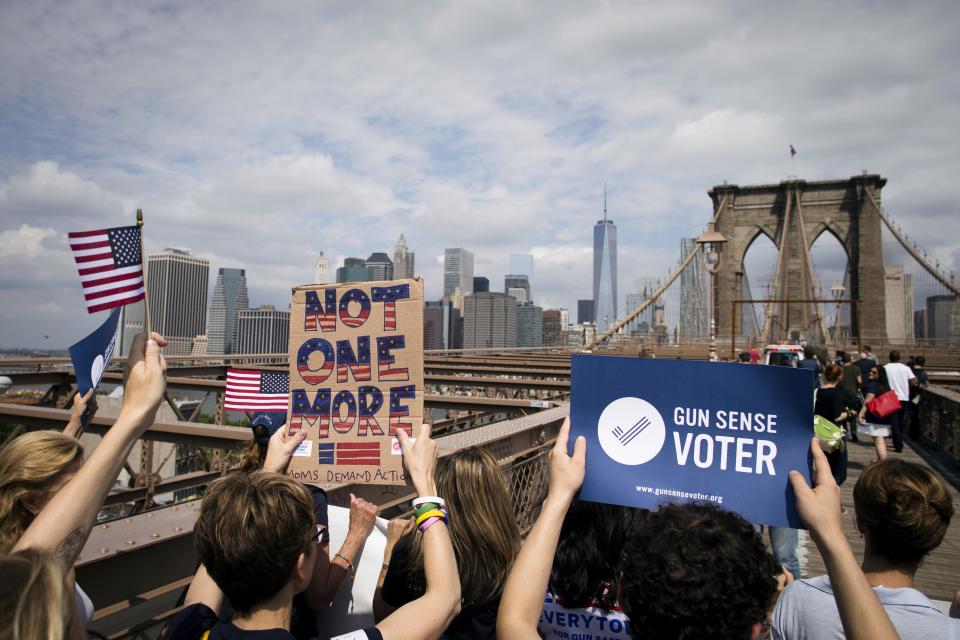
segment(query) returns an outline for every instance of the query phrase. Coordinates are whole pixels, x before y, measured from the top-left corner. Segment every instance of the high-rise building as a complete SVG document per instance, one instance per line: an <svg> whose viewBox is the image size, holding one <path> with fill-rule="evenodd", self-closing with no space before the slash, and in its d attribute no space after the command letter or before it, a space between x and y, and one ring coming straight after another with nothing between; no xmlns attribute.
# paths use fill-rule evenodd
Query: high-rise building
<svg viewBox="0 0 960 640"><path fill-rule="evenodd" d="M262 305L255 309L246 309L237 311L237 341L235 354L245 354L288 353L289 346L290 310L277 310L273 305Z"/></svg>
<svg viewBox="0 0 960 640"><path fill-rule="evenodd" d="M884 265L885 277L885 302L887 337L890 342L901 344L912 343L915 338L913 317L914 313L912 275L904 271L903 265Z"/></svg>
<svg viewBox="0 0 960 640"><path fill-rule="evenodd" d="M595 305L594 309L595 313L594 320L598 333L602 333L618 319L617 274L617 229L613 221L608 219L606 203L606 189L604 195L604 204L603 219L598 221L594 228L593 269L593 298Z"/></svg>
<svg viewBox="0 0 960 640"><path fill-rule="evenodd" d="M509 274L505 276L504 292L516 298L521 304L532 301L532 296L529 278L526 274ZM517 294L511 290L518 289L522 290L523 294Z"/></svg>
<svg viewBox="0 0 960 640"><path fill-rule="evenodd" d="M543 311L543 346L560 346L565 344L565 328L562 323L562 314L560 309L549 309Z"/></svg>
<svg viewBox="0 0 960 640"><path fill-rule="evenodd" d="M365 260L354 257L349 257L344 259L344 265L336 270L336 283L363 282L373 280L371 270L365 266Z"/></svg>
<svg viewBox="0 0 960 640"><path fill-rule="evenodd" d="M369 256L365 262L365 266L370 270L372 280L392 280L394 277L394 264L385 252L374 252Z"/></svg>
<svg viewBox="0 0 960 640"><path fill-rule="evenodd" d="M398 279L407 278L413 278L415 275L415 252L409 251L403 234L401 233L395 246L393 262L394 278Z"/></svg>
<svg viewBox="0 0 960 640"><path fill-rule="evenodd" d="M473 281L473 293L489 292L489 279L485 277L474 276Z"/></svg>
<svg viewBox="0 0 960 640"><path fill-rule="evenodd" d="M474 258L472 252L461 248L446 248L444 255L444 270L443 295L447 296L452 294L458 287L463 295L468 295L473 292Z"/></svg>
<svg viewBox="0 0 960 640"><path fill-rule="evenodd" d="M509 269L508 273L526 275L531 281L534 276L534 257L530 254L510 254L509 259Z"/></svg>
<svg viewBox="0 0 960 640"><path fill-rule="evenodd" d="M324 255L324 252L321 251L316 259L314 283L321 283L325 284L330 282L329 277L330 277L329 270L329 258Z"/></svg>
<svg viewBox="0 0 960 640"><path fill-rule="evenodd" d="M424 349L457 349L462 348L462 320L459 309L455 308L451 302L447 301L426 301L424 309Z"/></svg>
<svg viewBox="0 0 960 640"><path fill-rule="evenodd" d="M951 347L960 335L957 324L958 309L957 298L951 295L936 295L927 297L927 328L926 337L932 346L943 347Z"/></svg>
<svg viewBox="0 0 960 640"><path fill-rule="evenodd" d="M121 314L118 323L116 338L117 355L124 357L128 356L132 345L132 341L136 334L144 332L144 301L138 302L121 307Z"/></svg>
<svg viewBox="0 0 960 640"><path fill-rule="evenodd" d="M544 345L544 312L542 308L529 303L525 304L521 304L517 306L517 339L516 346L521 347L540 347Z"/></svg>
<svg viewBox="0 0 960 640"><path fill-rule="evenodd" d="M570 323L569 320L569 313L568 309L564 308L559 308L558 310L560 313L560 322L561 330L565 330Z"/></svg>
<svg viewBox="0 0 960 640"><path fill-rule="evenodd" d="M239 310L247 309L249 305L248 293L244 269L228 268L219 268L209 312L207 352L212 355L229 354L233 353L236 333L236 315Z"/></svg>
<svg viewBox="0 0 960 640"><path fill-rule="evenodd" d="M193 256L186 250L168 248L159 253L148 256L147 279L147 290L150 302L152 329L165 337L168 343L164 353L171 355L188 355L192 352L193 342L197 335L206 335L208 285L209 281L209 260Z"/></svg>
<svg viewBox="0 0 960 640"><path fill-rule="evenodd" d="M515 347L517 343L517 305L515 300L503 293L493 292L470 294L464 298L464 309L463 313L464 329L463 344L464 348L496 348Z"/></svg>
<svg viewBox="0 0 960 640"><path fill-rule="evenodd" d="M594 312L594 301L581 299L582 300L578 300L577 309L577 324L583 324L594 322L595 313Z"/></svg>
<svg viewBox="0 0 960 640"><path fill-rule="evenodd" d="M707 296L702 261L694 259L681 273L680 306L680 336L701 337L709 335ZM681 261L686 260L690 253L696 250L696 238L681 238Z"/></svg>

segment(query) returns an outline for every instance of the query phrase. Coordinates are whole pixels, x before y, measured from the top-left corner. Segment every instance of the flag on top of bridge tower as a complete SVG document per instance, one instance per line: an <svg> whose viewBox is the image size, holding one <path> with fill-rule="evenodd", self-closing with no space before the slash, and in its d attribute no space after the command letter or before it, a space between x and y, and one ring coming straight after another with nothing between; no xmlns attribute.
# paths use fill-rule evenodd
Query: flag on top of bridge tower
<svg viewBox="0 0 960 640"><path fill-rule="evenodd" d="M143 268L141 226L126 226L92 231L72 232L68 234L71 250L77 264L88 312L92 313L133 303L145 299Z"/></svg>

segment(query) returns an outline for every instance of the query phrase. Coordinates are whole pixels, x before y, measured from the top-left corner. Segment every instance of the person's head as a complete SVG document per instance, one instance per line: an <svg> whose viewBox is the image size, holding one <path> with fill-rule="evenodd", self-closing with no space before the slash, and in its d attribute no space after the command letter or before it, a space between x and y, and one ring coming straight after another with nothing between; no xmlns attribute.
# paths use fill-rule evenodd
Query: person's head
<svg viewBox="0 0 960 640"><path fill-rule="evenodd" d="M13 640L62 640L68 636L68 629L73 609L73 592L66 588L63 566L52 556L28 550L10 555L0 554L0 575L4 576L0 583L0 628L7 631L1 636Z"/></svg>
<svg viewBox="0 0 960 640"><path fill-rule="evenodd" d="M916 367L924 367L925 365L925 356L921 355L916 357L914 360L914 363Z"/></svg>
<svg viewBox="0 0 960 640"><path fill-rule="evenodd" d="M309 584L317 554L315 541L316 527L313 505L309 492L302 484L277 474L258 471L251 474L234 473L213 483L203 500L199 517L194 528L195 544L201 562L237 612L245 614L272 599L288 586L290 599Z"/></svg>
<svg viewBox="0 0 960 640"><path fill-rule="evenodd" d="M864 355L864 357L869 357L872 353L872 347L869 345L863 345Z"/></svg>
<svg viewBox="0 0 960 640"><path fill-rule="evenodd" d="M742 352L738 355L738 359L740 363L749 363L751 358L749 352Z"/></svg>
<svg viewBox="0 0 960 640"><path fill-rule="evenodd" d="M898 350L892 350L889 354L889 362L894 363L900 362L901 356Z"/></svg>
<svg viewBox="0 0 960 640"><path fill-rule="evenodd" d="M520 546L520 535L512 499L506 479L495 458L487 451L478 447L470 447L441 458L437 462L435 478L439 495L444 498L450 518L449 530L457 560L462 592L463 609L488 602L499 596ZM413 566L423 568L422 536L416 533L410 558Z"/></svg>
<svg viewBox="0 0 960 640"><path fill-rule="evenodd" d="M861 473L853 492L857 525L865 537L866 553L884 558L895 564L902 565L916 564L927 554L941 544L954 512L951 496L943 481L927 467L899 459L885 459L869 466Z"/></svg>
<svg viewBox="0 0 960 640"><path fill-rule="evenodd" d="M0 552L9 552L36 515L79 469L83 461L83 447L77 440L58 431L42 430L23 434L0 448Z"/></svg>
<svg viewBox="0 0 960 640"><path fill-rule="evenodd" d="M804 358L809 359L813 358L815 354L815 348L811 345L805 345L803 349Z"/></svg>
<svg viewBox="0 0 960 640"><path fill-rule="evenodd" d="M632 637L636 639L673 639L698 637L749 638L765 618L777 588L776 575L782 572L752 525L736 514L711 505L690 504L682 505L669 504L650 514L645 525L639 528L628 544L624 556L620 589L620 604L631 622Z"/></svg>
<svg viewBox="0 0 960 640"><path fill-rule="evenodd" d="M852 362L852 357L850 353L846 352L842 352L841 361L844 364L848 364Z"/></svg>
<svg viewBox="0 0 960 640"><path fill-rule="evenodd" d="M573 502L564 520L553 564L550 581L553 592L560 604L568 608L582 608L596 598L600 605L610 610L616 601L616 587L623 550L635 529L641 526L648 512L639 509L577 500ZM608 582L613 588L606 592L600 587Z"/></svg>
<svg viewBox="0 0 960 640"><path fill-rule="evenodd" d="M889 382L885 368L876 364L872 366L868 372L868 382L872 382L877 384L881 387L881 391L886 391L890 389Z"/></svg>
<svg viewBox="0 0 960 640"><path fill-rule="evenodd" d="M833 384L839 382L842 377L843 371L841 367L835 364L829 364L824 371L824 378L827 384Z"/></svg>

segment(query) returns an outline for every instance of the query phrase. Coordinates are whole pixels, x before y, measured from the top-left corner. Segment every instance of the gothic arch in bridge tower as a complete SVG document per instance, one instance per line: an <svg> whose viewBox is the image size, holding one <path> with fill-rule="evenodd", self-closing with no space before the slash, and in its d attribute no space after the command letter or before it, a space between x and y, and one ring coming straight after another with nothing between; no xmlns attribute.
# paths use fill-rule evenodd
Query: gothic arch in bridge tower
<svg viewBox="0 0 960 640"><path fill-rule="evenodd" d="M861 301L860 307L852 310L852 326L855 334L859 326L860 337L877 341L886 338L884 303L884 277L880 214L876 204L886 180L877 175L863 175L844 180L815 181L789 180L776 184L752 186L718 185L711 190L717 230L728 240L720 249L715 315L718 336L722 339L731 337L733 301L743 299L743 261L749 247L761 233L770 237L779 252L772 283L772 302L767 307L767 320L762 335L767 340L800 339L821 343L825 340L826 318L818 304L810 301L817 297L817 278L810 255L813 244L825 231L837 238L846 253L849 273L848 296Z"/></svg>

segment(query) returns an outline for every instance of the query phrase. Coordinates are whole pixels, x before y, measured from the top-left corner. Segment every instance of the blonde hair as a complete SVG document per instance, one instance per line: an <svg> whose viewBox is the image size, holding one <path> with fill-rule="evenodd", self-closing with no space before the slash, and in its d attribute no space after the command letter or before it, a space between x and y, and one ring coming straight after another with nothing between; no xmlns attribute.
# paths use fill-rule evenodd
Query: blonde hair
<svg viewBox="0 0 960 640"><path fill-rule="evenodd" d="M449 516L450 534L455 552L461 585L463 609L484 604L500 596L507 576L520 548L520 534L513 503L504 474L494 457L486 450L470 446L438 460L435 477L439 495L444 498ZM410 554L411 586L422 579L423 560L422 537L418 532L413 540Z"/></svg>
<svg viewBox="0 0 960 640"><path fill-rule="evenodd" d="M11 555L0 555L0 573L4 578L0 583L0 637L4 640L63 640L67 635L67 628L70 621L73 593L66 588L63 566L52 556L28 550Z"/></svg>
<svg viewBox="0 0 960 640"><path fill-rule="evenodd" d="M59 476L69 465L83 456L83 448L79 441L58 431L44 430L23 434L0 448L0 552L8 553L35 517L24 505L24 500L42 495L54 485Z"/></svg>

